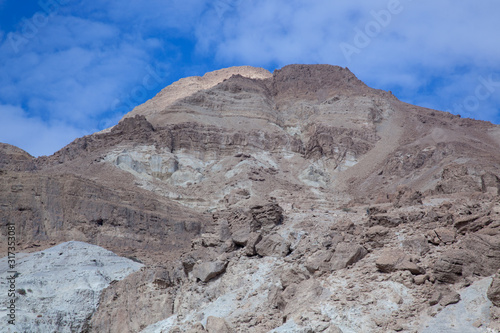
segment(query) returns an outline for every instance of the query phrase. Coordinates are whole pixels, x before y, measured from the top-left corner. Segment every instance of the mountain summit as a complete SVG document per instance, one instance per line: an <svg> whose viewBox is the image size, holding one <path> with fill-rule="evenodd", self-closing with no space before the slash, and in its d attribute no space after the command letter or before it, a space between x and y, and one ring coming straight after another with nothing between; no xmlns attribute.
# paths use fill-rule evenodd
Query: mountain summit
<svg viewBox="0 0 500 333"><path fill-rule="evenodd" d="M368 87L348 69L329 65L288 65L271 73L262 68L234 67L180 80L163 89L155 97L131 111L113 128L78 139L49 157L33 158L14 146L0 144L0 211L3 223L16 223L19 245L29 252L72 240L90 243L142 262L146 266L102 290L99 304L82 325L95 332L372 332L402 331L441 332L452 324L460 331L481 332L496 329L498 278L492 279L500 266L500 126L404 103L391 93ZM472 303L484 310L480 314L465 309Z"/></svg>

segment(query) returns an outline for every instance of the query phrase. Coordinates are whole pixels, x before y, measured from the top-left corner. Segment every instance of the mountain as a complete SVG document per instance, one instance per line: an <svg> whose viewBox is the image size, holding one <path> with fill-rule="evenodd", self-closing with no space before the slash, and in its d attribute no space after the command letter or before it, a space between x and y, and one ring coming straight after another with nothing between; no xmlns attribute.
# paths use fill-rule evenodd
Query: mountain
<svg viewBox="0 0 500 333"><path fill-rule="evenodd" d="M112 128L78 139L51 156L35 158L14 146L0 145L0 210L3 231L9 222L16 224L17 247L30 253L70 240L90 243L143 263L144 268L105 288L98 306L85 327L91 332L386 332L390 331L443 332L490 332L498 329L499 277L493 277L500 267L500 126L404 103L389 92L373 89L361 82L349 69L327 65L289 65L271 73L261 68L234 67L179 80L142 105L135 108ZM6 232L2 233L2 250L6 253ZM471 311L472 304L483 311Z"/></svg>

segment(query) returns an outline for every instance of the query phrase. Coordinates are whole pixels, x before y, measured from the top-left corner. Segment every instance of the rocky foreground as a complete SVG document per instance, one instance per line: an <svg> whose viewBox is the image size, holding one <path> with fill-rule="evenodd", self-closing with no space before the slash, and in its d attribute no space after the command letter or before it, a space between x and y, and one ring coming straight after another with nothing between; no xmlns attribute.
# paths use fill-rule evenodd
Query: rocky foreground
<svg viewBox="0 0 500 333"><path fill-rule="evenodd" d="M369 88L345 68L323 65L290 65L272 73L253 67L230 68L176 82L133 111L112 128L75 141L52 156L35 158L13 146L0 145L0 214L2 226L15 222L19 248L37 258L72 240L94 244L133 260L120 278L108 276L90 294L68 286L68 292L89 306L60 308L57 321L43 314L64 295L48 283L35 284L37 267L27 263L18 270L30 280L32 292L17 295L24 319L21 331L106 332L500 332L500 126L402 103L389 92ZM89 264L79 256L62 260L76 266L72 272L46 264L62 281L74 281ZM31 306L47 293L45 310ZM94 255L103 267L115 267ZM2 251L7 229L2 227Z"/></svg>

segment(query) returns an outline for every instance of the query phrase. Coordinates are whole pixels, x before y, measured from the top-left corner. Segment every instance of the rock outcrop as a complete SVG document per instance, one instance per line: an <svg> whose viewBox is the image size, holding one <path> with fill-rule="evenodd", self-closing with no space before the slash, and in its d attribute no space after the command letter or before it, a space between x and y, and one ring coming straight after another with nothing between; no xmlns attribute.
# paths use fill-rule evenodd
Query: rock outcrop
<svg viewBox="0 0 500 333"><path fill-rule="evenodd" d="M101 293L105 288L114 283L141 269L143 265L126 258L119 257L109 251L97 246L79 242L71 241L40 251L29 254L18 254L16 270L19 275L13 279L16 291L15 303L16 307L15 318L16 325L9 325L5 319L0 322L0 330L7 333L11 327L21 332L84 332L89 330L90 325L89 320L98 307ZM5 277L9 276L7 266L7 258L1 258L0 263L0 274ZM5 292L0 296L3 305L9 301ZM3 278L0 284L1 288L7 290L7 280ZM2 309L2 317L6 317L6 309Z"/></svg>

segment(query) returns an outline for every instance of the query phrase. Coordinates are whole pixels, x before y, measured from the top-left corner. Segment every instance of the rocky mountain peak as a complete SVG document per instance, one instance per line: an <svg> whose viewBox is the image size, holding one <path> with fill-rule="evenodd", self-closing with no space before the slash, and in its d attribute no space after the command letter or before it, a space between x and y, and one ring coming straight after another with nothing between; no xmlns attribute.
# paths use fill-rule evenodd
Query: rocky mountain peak
<svg viewBox="0 0 500 333"><path fill-rule="evenodd" d="M150 119L154 119L157 115L177 101L203 90L209 89L213 87L234 75L239 75L253 79L264 79L273 76L270 72L262 68L247 66L235 66L206 73L202 76L194 76L181 79L161 90L154 98L135 108L123 117L125 118L137 115L143 115Z"/></svg>
<svg viewBox="0 0 500 333"><path fill-rule="evenodd" d="M322 64L314 65L306 65L299 64L295 65L288 65L280 69L275 70L273 74L274 87L277 93L286 95L290 90L290 94L295 94L298 98L302 95L310 95L324 91L337 91L337 93L351 93L368 90L366 85L361 81L347 68L336 66Z"/></svg>

